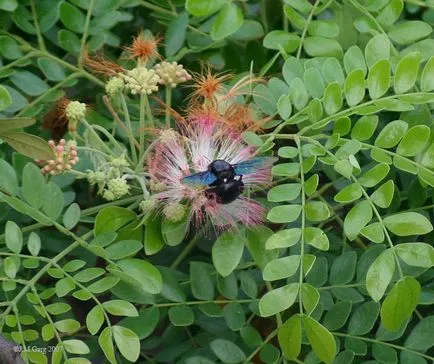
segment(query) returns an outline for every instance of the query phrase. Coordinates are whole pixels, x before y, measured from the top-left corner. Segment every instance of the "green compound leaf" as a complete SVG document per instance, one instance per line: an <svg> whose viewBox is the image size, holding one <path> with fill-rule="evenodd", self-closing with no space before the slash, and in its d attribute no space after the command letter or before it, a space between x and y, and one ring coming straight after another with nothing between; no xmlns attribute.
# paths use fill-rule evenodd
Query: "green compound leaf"
<svg viewBox="0 0 434 364"><path fill-rule="evenodd" d="M344 229L345 233L350 240L354 240L358 235L363 227L364 227L371 221L373 214L372 208L368 201L362 201L355 205L348 213L345 218L344 223Z"/></svg>
<svg viewBox="0 0 434 364"><path fill-rule="evenodd" d="M421 288L419 283L415 278L406 276L396 283L384 301L381 310L381 316L382 322L386 329L393 331L397 330L402 326L403 322L409 318L419 303Z"/></svg>
<svg viewBox="0 0 434 364"><path fill-rule="evenodd" d="M432 231L433 227L431 223L424 215L414 212L403 212L384 218L384 223L388 230L389 230L396 235L400 236L421 235L426 234Z"/></svg>
<svg viewBox="0 0 434 364"><path fill-rule="evenodd" d="M285 205L279 206L274 207L268 212L267 219L272 222L277 223L286 223L295 221L299 217L302 208L301 205Z"/></svg>
<svg viewBox="0 0 434 364"><path fill-rule="evenodd" d="M373 65L369 71L367 83L371 99L378 99L386 93L390 86L390 75L391 67L390 63L388 59L380 60Z"/></svg>
<svg viewBox="0 0 434 364"><path fill-rule="evenodd" d="M195 16L206 16L211 14L217 11L225 4L225 0L211 0L207 1L201 0L187 0L185 6L189 13Z"/></svg>
<svg viewBox="0 0 434 364"><path fill-rule="evenodd" d="M395 264L394 251L391 249L387 249L376 258L369 268L367 273L366 280L366 287L370 295L374 301L378 302L383 296L393 276L395 269Z"/></svg>
<svg viewBox="0 0 434 364"><path fill-rule="evenodd" d="M382 208L388 208L390 205L394 196L395 186L394 182L391 179L380 186L370 197L372 201L373 202L378 206Z"/></svg>
<svg viewBox="0 0 434 364"><path fill-rule="evenodd" d="M23 244L23 238L22 233L19 227L16 223L12 221L8 221L6 224L5 231L5 239L7 248L12 252L18 254L21 252Z"/></svg>
<svg viewBox="0 0 434 364"><path fill-rule="evenodd" d="M365 83L364 74L363 70L359 69L355 69L349 74L345 80L344 89L346 100L349 106L354 106L360 103L363 99L365 95Z"/></svg>
<svg viewBox="0 0 434 364"><path fill-rule="evenodd" d="M175 306L170 308L168 312L168 315L171 322L174 326L188 326L193 324L194 320L194 315L193 311L190 306L186 305L183 305L179 306Z"/></svg>
<svg viewBox="0 0 434 364"><path fill-rule="evenodd" d="M8 91L2 86L0 86L0 111L1 111L9 107L12 103L12 99Z"/></svg>
<svg viewBox="0 0 434 364"><path fill-rule="evenodd" d="M60 18L65 27L74 32L78 33L82 33L84 28L85 22L85 17L83 13L78 8L71 4L66 2L63 2L60 7Z"/></svg>
<svg viewBox="0 0 434 364"><path fill-rule="evenodd" d="M301 236L301 228L293 228L291 229L285 229L277 232L272 235L267 239L266 244L266 249L286 248L297 244Z"/></svg>
<svg viewBox="0 0 434 364"><path fill-rule="evenodd" d="M414 21L405 21L398 24L393 27L388 33L389 37L396 43L401 44L411 44L417 41L426 37L432 33L432 27L425 22L416 20Z"/></svg>
<svg viewBox="0 0 434 364"><path fill-rule="evenodd" d="M278 333L278 340L284 356L289 360L297 358L301 351L302 332L301 315L297 314L291 317L279 328Z"/></svg>
<svg viewBox="0 0 434 364"><path fill-rule="evenodd" d="M398 245L394 248L397 254L406 264L419 267L426 268L430 268L434 266L434 249L431 245L424 243L414 242L412 243L402 243Z"/></svg>
<svg viewBox="0 0 434 364"><path fill-rule="evenodd" d="M434 316L426 317L417 324L411 332L407 338L405 342L405 347L409 348L409 349L423 352L431 348L434 344Z"/></svg>
<svg viewBox="0 0 434 364"><path fill-rule="evenodd" d="M430 134L430 128L425 125L418 125L413 127L406 132L397 148L397 153L403 156L412 157L417 155L423 151L426 147L429 140Z"/></svg>
<svg viewBox="0 0 434 364"><path fill-rule="evenodd" d="M424 68L421 77L421 87L422 91L430 91L434 90L434 80L432 76L434 73L434 56L430 58L429 59Z"/></svg>
<svg viewBox="0 0 434 364"><path fill-rule="evenodd" d="M377 137L375 141L375 146L387 149L392 148L398 144L406 132L408 128L408 124L404 121L400 120L396 120L387 124L381 131Z"/></svg>
<svg viewBox="0 0 434 364"><path fill-rule="evenodd" d="M236 4L232 3L226 3L222 8L214 21L214 23L210 35L215 40L221 40L234 33L241 27L244 18L241 10Z"/></svg>
<svg viewBox="0 0 434 364"><path fill-rule="evenodd" d="M112 326L113 337L116 344L119 350L123 357L132 362L136 362L140 355L140 343L139 339L135 333L135 332L127 328L117 325Z"/></svg>
<svg viewBox="0 0 434 364"><path fill-rule="evenodd" d="M421 60L421 54L418 52L411 52L404 57L398 64L395 74L394 81L394 89L397 94L401 94L406 92L410 90L414 85L417 79L420 64Z"/></svg>
<svg viewBox="0 0 434 364"><path fill-rule="evenodd" d="M293 283L270 291L263 296L259 302L259 310L262 316L265 317L271 316L277 313L285 310L292 306L294 303L299 291L299 283Z"/></svg>
<svg viewBox="0 0 434 364"><path fill-rule="evenodd" d="M218 237L212 248L212 260L215 267L221 276L225 277L230 275L239 263L244 250L245 240L245 236L241 233L235 233L231 231L224 233Z"/></svg>
<svg viewBox="0 0 434 364"><path fill-rule="evenodd" d="M333 362L337 352L336 343L332 334L327 329L314 319L309 316L303 315L302 319L304 328L309 341L315 354L323 361L328 364Z"/></svg>
<svg viewBox="0 0 434 364"><path fill-rule="evenodd" d="M5 133L1 133L0 137L14 149L19 153L23 154L23 155L33 159L48 160L53 159L54 155L52 150L49 146L47 142L40 138L36 136L30 134L18 132L9 132Z"/></svg>
<svg viewBox="0 0 434 364"><path fill-rule="evenodd" d="M277 259L271 261L264 267L263 274L263 279L267 281L272 281L286 278L290 277L295 274L298 269L300 262L300 255L293 255L291 256L285 257Z"/></svg>
<svg viewBox="0 0 434 364"><path fill-rule="evenodd" d="M219 339L221 338L213 340L210 344L211 349L213 352L223 363L234 364L240 363L245 361L246 357L245 353L234 343L225 339Z"/></svg>

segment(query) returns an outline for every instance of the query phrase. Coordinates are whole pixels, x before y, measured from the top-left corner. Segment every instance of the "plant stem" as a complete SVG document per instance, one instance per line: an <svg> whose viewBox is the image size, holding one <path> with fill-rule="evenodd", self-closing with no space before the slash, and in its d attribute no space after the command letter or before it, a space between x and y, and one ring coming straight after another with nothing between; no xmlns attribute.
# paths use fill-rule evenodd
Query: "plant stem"
<svg viewBox="0 0 434 364"><path fill-rule="evenodd" d="M171 117L170 113L172 97L172 88L168 86L167 86L165 90L166 96L166 106L165 113L166 119L165 117L166 123L166 127L169 128L171 127Z"/></svg>
<svg viewBox="0 0 434 364"><path fill-rule="evenodd" d="M311 10L307 19L303 30L300 39L299 47L298 48L296 58L299 59L301 55L301 53L303 46L304 40L306 36L308 28L309 25L312 20L314 14L316 9L320 2L320 0L316 0Z"/></svg>
<svg viewBox="0 0 434 364"><path fill-rule="evenodd" d="M113 155L113 153L111 149L104 143L100 137L96 132L94 128L84 119L81 120L83 121L81 121L93 136L99 141L101 146L105 149L106 153L110 155Z"/></svg>
<svg viewBox="0 0 434 364"><path fill-rule="evenodd" d="M131 121L128 109L126 102L125 97L122 93L121 96L121 101L124 112L125 118L125 123L127 127L127 133L129 141L132 157L134 163L137 163L137 155L134 142L135 142L135 140L132 128Z"/></svg>
<svg viewBox="0 0 434 364"><path fill-rule="evenodd" d="M86 18L85 23L81 40L81 45L79 58L78 63L79 68L83 67L84 56L86 51L86 42L88 35L89 27L93 9L95 4L95 0L90 0L89 3Z"/></svg>
<svg viewBox="0 0 434 364"><path fill-rule="evenodd" d="M434 357L424 354L414 350L409 349L405 347L381 341L375 339L367 338L362 336L358 336L347 334L337 332L333 332L331 333L335 336L341 337L345 337L357 339L386 346L394 348L402 351L406 351L411 353L422 357L427 359L431 361L434 361Z"/></svg>
<svg viewBox="0 0 434 364"><path fill-rule="evenodd" d="M195 246L198 242L200 237L200 233L199 233L195 235L191 240L185 247L180 254L170 266L170 268L177 268L179 265L183 260L190 252Z"/></svg>
<svg viewBox="0 0 434 364"><path fill-rule="evenodd" d="M261 20L263 24L265 32L266 33L268 33L268 28L267 13L266 4L266 0L261 0L260 5L260 12Z"/></svg>
<svg viewBox="0 0 434 364"><path fill-rule="evenodd" d="M10 304L2 313L0 320L0 330L2 329L5 319L10 312L13 308L29 290L33 286L37 283L40 278L47 272L49 268L57 263L61 259L75 249L80 246L80 242L76 241L70 245L65 249L54 257L41 269L36 273L33 277L21 290L14 298L10 303ZM89 235L94 232L90 232L85 235Z"/></svg>
<svg viewBox="0 0 434 364"><path fill-rule="evenodd" d="M89 208L82 211L82 216L89 216L100 211L102 208L112 206L119 206L126 205L137 200L141 195L137 195L135 196L131 196L126 198L110 202ZM20 228L23 233L30 232L42 228L47 227L40 223L36 223L31 225ZM0 236L0 242L3 242L5 238L5 233ZM2 256L9 253L0 253ZM35 257L28 256L28 258L33 258ZM37 257L41 260L44 260L40 257ZM16 255L15 253L11 254L12 255Z"/></svg>
<svg viewBox="0 0 434 364"><path fill-rule="evenodd" d="M146 115L148 120L149 125L152 129L154 126L154 122L152 114L152 111L150 106L149 99L147 95L143 95L145 96L144 98ZM144 134L144 129L143 132Z"/></svg>
<svg viewBox="0 0 434 364"><path fill-rule="evenodd" d="M81 73L72 73L64 79L55 85L39 96L34 99L24 108L19 111L16 115L17 116L23 116L30 109L37 104L42 101L51 93L56 90L60 88L71 80L78 77Z"/></svg>
<svg viewBox="0 0 434 364"><path fill-rule="evenodd" d="M144 143L145 137L144 139L145 131L145 97L148 97L144 94L140 94L140 107L139 111L140 115L139 122L139 146L140 144L139 153L140 156L143 153L144 149Z"/></svg>
<svg viewBox="0 0 434 364"><path fill-rule="evenodd" d="M298 149L298 151L300 170L301 197L301 203L302 207L301 214L301 226L300 249L300 262L299 271L300 269L299 278L299 308L300 314L303 314L302 286L304 277L304 241L305 219L305 208L306 200L305 195L304 178L303 161L301 145L300 139L296 137L295 141Z"/></svg>
<svg viewBox="0 0 434 364"><path fill-rule="evenodd" d="M276 329L270 333L264 340L248 357L244 362L251 362L254 357L258 354L263 347L277 335L278 331L278 329Z"/></svg>
<svg viewBox="0 0 434 364"><path fill-rule="evenodd" d="M57 330L53 321L38 293L35 287L31 285L31 288L33 292L37 298L39 302L41 310L43 311L47 320L52 326L58 343L62 344L61 347L63 355L66 361L68 359L63 343L61 336L59 334L58 330Z"/></svg>
<svg viewBox="0 0 434 364"><path fill-rule="evenodd" d="M35 28L36 28L36 32L38 43L39 48L43 51L46 51L46 47L44 41L40 27L36 10L35 0L32 0L30 1L31 5L32 16Z"/></svg>
<svg viewBox="0 0 434 364"><path fill-rule="evenodd" d="M161 7L151 3L148 1L144 1L144 0L139 3L142 5L142 6L149 9L166 15L175 16L177 15L177 13Z"/></svg>
<svg viewBox="0 0 434 364"><path fill-rule="evenodd" d="M259 299L239 299L235 300L217 300L199 301L181 302L159 303L153 305L153 307L170 307L184 305L198 305L214 303L217 304L238 303L242 304L245 303L249 303L257 301Z"/></svg>

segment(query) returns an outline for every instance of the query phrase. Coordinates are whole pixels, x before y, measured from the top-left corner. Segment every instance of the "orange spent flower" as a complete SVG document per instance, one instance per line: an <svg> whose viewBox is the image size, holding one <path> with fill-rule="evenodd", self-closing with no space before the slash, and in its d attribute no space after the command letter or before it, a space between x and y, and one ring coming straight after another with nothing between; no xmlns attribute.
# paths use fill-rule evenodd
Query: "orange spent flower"
<svg viewBox="0 0 434 364"><path fill-rule="evenodd" d="M158 46L161 42L162 38L161 36L153 37L152 35L141 32L138 36L134 38L131 46L125 48L130 54L130 58L134 58L138 59L143 62L147 62L149 60L157 58L161 58L158 52Z"/></svg>
<svg viewBox="0 0 434 364"><path fill-rule="evenodd" d="M211 101L215 101L215 97L218 92L223 91L223 83L231 78L231 74L212 74L210 66L206 66L201 73L194 75L195 84L192 86L196 89L193 93L193 100L200 98Z"/></svg>
<svg viewBox="0 0 434 364"><path fill-rule="evenodd" d="M65 97L61 97L57 102L54 107L44 118L43 127L51 131L51 135L53 139L58 140L67 132L68 128L68 120L66 117L66 109L71 101Z"/></svg>
<svg viewBox="0 0 434 364"><path fill-rule="evenodd" d="M227 108L222 119L229 127L236 130L240 132L247 131L252 131L254 132L259 131L264 120L256 120L251 109L248 105L238 104L233 104Z"/></svg>
<svg viewBox="0 0 434 364"><path fill-rule="evenodd" d="M125 72L124 68L116 63L109 60L105 58L101 55L95 56L90 56L86 50L84 57L84 65L92 72L96 74L100 74L109 77L115 76L119 73Z"/></svg>

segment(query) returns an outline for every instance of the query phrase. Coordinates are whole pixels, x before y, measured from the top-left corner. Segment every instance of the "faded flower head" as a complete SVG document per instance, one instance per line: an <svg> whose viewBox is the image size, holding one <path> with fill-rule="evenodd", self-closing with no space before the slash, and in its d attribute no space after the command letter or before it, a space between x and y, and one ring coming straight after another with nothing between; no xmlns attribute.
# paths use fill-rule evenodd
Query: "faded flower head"
<svg viewBox="0 0 434 364"><path fill-rule="evenodd" d="M119 73L123 72L124 68L116 63L109 60L105 58L101 55L94 56L90 56L86 50L84 57L84 64L92 73L102 75L108 77L116 76Z"/></svg>
<svg viewBox="0 0 434 364"><path fill-rule="evenodd" d="M188 81L193 77L183 68L184 67L176 62L171 63L164 61L154 66L156 72L160 79L158 83L163 84L169 87L174 88L179 84Z"/></svg>
<svg viewBox="0 0 434 364"><path fill-rule="evenodd" d="M38 160L35 162L43 166L40 171L44 174L56 175L61 174L65 171L73 168L71 167L79 162L79 157L77 156L77 152L75 144L70 142L66 143L65 139L61 139L57 145L52 139L48 143L50 147L53 151L53 159L44 161Z"/></svg>
<svg viewBox="0 0 434 364"><path fill-rule="evenodd" d="M113 97L119 93L122 92L125 86L125 83L122 77L118 76L114 76L116 77L109 78L111 79L106 83L105 88L106 93L111 97Z"/></svg>
<svg viewBox="0 0 434 364"><path fill-rule="evenodd" d="M189 115L189 121L181 126L181 134L174 131L162 131L153 152L148 161L149 171L153 178L153 184L162 183L166 187L164 191L157 193L153 196L159 203L166 218L179 221L186 215L188 222L193 221L198 225L208 221L216 228L234 227L239 223L247 225L255 225L263 221L265 209L258 203L242 195L238 196L235 200L229 203L221 203L215 192L206 185L192 185L184 182L183 178L195 173L206 171L213 160L223 160L233 165L253 158L254 149L243 142L240 133L228 127L219 117L217 112L203 110ZM264 185L271 181L270 165L275 161L270 157L267 162L252 173L243 173L242 180L245 187Z"/></svg>
<svg viewBox="0 0 434 364"><path fill-rule="evenodd" d="M194 79L195 83L194 85L193 100L210 101L215 102L218 93L223 92L224 88L223 86L225 81L229 80L232 77L228 74L216 74L212 73L211 69L208 65L207 67L203 67L203 72L194 75Z"/></svg>
<svg viewBox="0 0 434 364"><path fill-rule="evenodd" d="M153 92L158 91L158 82L161 80L154 70L150 70L143 66L139 66L135 68L126 72L123 76L125 82L126 88L128 88L132 94L150 94Z"/></svg>
<svg viewBox="0 0 434 364"><path fill-rule="evenodd" d="M157 58L161 57L158 52L158 46L161 41L161 37L155 37L151 34L147 32L141 32L138 36L134 38L132 44L125 49L130 53L130 58L135 58L143 62Z"/></svg>

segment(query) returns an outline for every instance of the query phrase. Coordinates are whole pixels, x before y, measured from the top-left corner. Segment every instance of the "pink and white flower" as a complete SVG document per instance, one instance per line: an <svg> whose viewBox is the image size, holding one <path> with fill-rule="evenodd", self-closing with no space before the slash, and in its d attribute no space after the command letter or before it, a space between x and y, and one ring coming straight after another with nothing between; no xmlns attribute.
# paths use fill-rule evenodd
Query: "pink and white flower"
<svg viewBox="0 0 434 364"><path fill-rule="evenodd" d="M238 223L250 226L261 223L264 219L265 211L264 207L257 202L245 196L241 195L231 203L225 204L220 203L209 192L205 193L209 186L200 186L183 183L182 178L195 173L206 171L211 162L218 159L224 160L232 165L252 159L254 155L254 148L247 145L242 139L240 133L228 126L219 114L210 109L200 109L191 113L187 121L180 125L180 133L171 129L161 131L148 161L149 172L152 176L154 185L165 185L165 190L153 195L164 213L169 206L182 204L187 207L187 222L194 221L197 227L207 222L218 229L237 226ZM251 187L256 187L269 184L271 180L271 165L274 159L270 158L271 160L253 173L243 175L242 179L247 190Z"/></svg>

